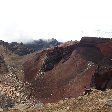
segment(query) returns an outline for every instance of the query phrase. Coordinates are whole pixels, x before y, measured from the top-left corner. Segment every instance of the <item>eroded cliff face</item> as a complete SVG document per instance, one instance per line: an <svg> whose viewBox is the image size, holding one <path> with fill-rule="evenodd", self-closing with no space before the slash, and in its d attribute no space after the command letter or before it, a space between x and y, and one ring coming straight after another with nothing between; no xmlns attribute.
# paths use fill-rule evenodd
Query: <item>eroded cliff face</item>
<svg viewBox="0 0 112 112"><path fill-rule="evenodd" d="M109 71L101 73L99 70L102 71L106 68L111 68L110 59L111 55L112 40L110 39L95 38L91 38L83 37L80 42L70 41L60 45L51 49L44 50L36 54L33 58L33 59L28 60L24 65L25 78L23 78L31 84L31 96L33 96L39 100L45 102L53 102L62 99L67 98L76 97L82 94L85 90L85 88L90 88L90 86L94 86L98 89L101 89L112 88L112 79L111 69L109 69ZM109 60L108 61L105 62L105 60Z"/></svg>

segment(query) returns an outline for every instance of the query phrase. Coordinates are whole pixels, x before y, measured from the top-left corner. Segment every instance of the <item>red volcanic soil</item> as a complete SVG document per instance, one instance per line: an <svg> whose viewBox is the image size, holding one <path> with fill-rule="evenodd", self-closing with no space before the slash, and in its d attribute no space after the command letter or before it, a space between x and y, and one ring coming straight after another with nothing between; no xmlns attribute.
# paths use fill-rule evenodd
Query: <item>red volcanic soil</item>
<svg viewBox="0 0 112 112"><path fill-rule="evenodd" d="M25 76L24 80L25 78L25 81L32 81L36 74L38 74L38 73L41 68L42 63L46 54L46 51L43 50L41 53L38 53L34 56L32 56L34 57L28 60L27 61L24 65Z"/></svg>
<svg viewBox="0 0 112 112"><path fill-rule="evenodd" d="M98 67L100 66L104 66L99 64L102 62L106 59L107 54L110 55L112 46L111 40L107 39L97 38L86 38L88 37L82 39L80 42L72 41L67 42L59 46L38 52L33 58L28 60L24 65L24 74L25 72L24 80L30 83L31 85L29 89L31 92L30 96L33 96L39 100L43 102L53 102L66 98L76 97L80 95L85 91L85 87L89 89L92 82L93 75L95 78L94 77L95 86L98 88L102 89L102 85L104 84L106 88L108 84L107 83L111 84L107 87L111 88L112 84L109 81L112 76L109 71L107 78L108 77L110 77L105 79L107 71L101 75L101 74L98 69L102 67ZM100 81L100 82L99 86L98 83L99 79ZM106 85L104 83L105 81L107 82ZM100 75L102 76L101 79L100 79ZM104 68L102 69L105 69L105 65Z"/></svg>
<svg viewBox="0 0 112 112"><path fill-rule="evenodd" d="M112 54L112 41L111 41L109 42L108 42L97 44L97 46L101 51L101 52L104 56L108 56L108 55Z"/></svg>

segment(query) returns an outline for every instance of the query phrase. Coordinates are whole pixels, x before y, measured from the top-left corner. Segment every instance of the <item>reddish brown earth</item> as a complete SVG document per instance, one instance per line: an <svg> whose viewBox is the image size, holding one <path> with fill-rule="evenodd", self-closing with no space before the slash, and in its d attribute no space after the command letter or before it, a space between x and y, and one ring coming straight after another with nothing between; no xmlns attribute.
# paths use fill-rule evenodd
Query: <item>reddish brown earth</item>
<svg viewBox="0 0 112 112"><path fill-rule="evenodd" d="M33 96L39 100L43 102L53 102L66 98L76 97L82 94L85 90L85 88L90 88L91 85L96 85L94 86L98 89L102 89L103 90L107 88L112 88L112 74L111 70L112 66L110 61L112 56L112 40L110 39L103 38L83 37L80 42L72 41L67 42L58 46L54 48L50 48L39 52L35 55L25 63L24 64L24 74L25 72L24 80L30 83L32 85L29 87L29 91L31 91L30 98Z"/></svg>
<svg viewBox="0 0 112 112"><path fill-rule="evenodd" d="M104 55L102 56L107 56L111 54L112 54L112 41L108 42L106 42L98 44L97 43L97 47L102 51L100 52Z"/></svg>

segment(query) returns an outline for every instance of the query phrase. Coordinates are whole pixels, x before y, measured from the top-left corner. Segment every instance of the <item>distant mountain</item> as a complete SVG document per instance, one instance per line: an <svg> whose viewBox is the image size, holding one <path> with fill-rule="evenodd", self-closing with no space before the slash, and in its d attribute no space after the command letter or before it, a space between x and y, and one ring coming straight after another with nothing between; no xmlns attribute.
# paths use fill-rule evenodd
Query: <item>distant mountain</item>
<svg viewBox="0 0 112 112"><path fill-rule="evenodd" d="M39 39L40 40L35 40L24 45L28 48L31 49L32 49L36 51L38 51L42 49L49 48L60 45L61 43L62 42L58 42L56 39L52 38L52 39L45 40Z"/></svg>
<svg viewBox="0 0 112 112"><path fill-rule="evenodd" d="M48 48L56 46L60 44L62 44L55 39L53 38L51 39L46 40L38 39L40 40L35 40L31 42L25 44L21 42L22 43L13 42L11 43L5 42L1 40L0 41L0 45L2 45L12 52L19 55L20 56L26 55L34 52L37 51Z"/></svg>
<svg viewBox="0 0 112 112"><path fill-rule="evenodd" d="M3 46L5 49L10 51L11 52L16 54L20 56L26 55L34 52L34 50L32 49L27 48L23 43L12 42L12 43L5 42L1 40L0 41L0 46Z"/></svg>

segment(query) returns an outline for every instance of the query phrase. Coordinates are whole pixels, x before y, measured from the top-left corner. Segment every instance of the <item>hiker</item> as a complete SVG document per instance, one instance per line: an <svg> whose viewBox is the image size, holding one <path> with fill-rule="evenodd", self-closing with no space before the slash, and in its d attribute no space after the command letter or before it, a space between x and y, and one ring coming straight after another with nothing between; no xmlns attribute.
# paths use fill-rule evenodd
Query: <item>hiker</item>
<svg viewBox="0 0 112 112"><path fill-rule="evenodd" d="M85 87L85 91L84 95L90 95L91 89L86 87L85 85L84 89Z"/></svg>

